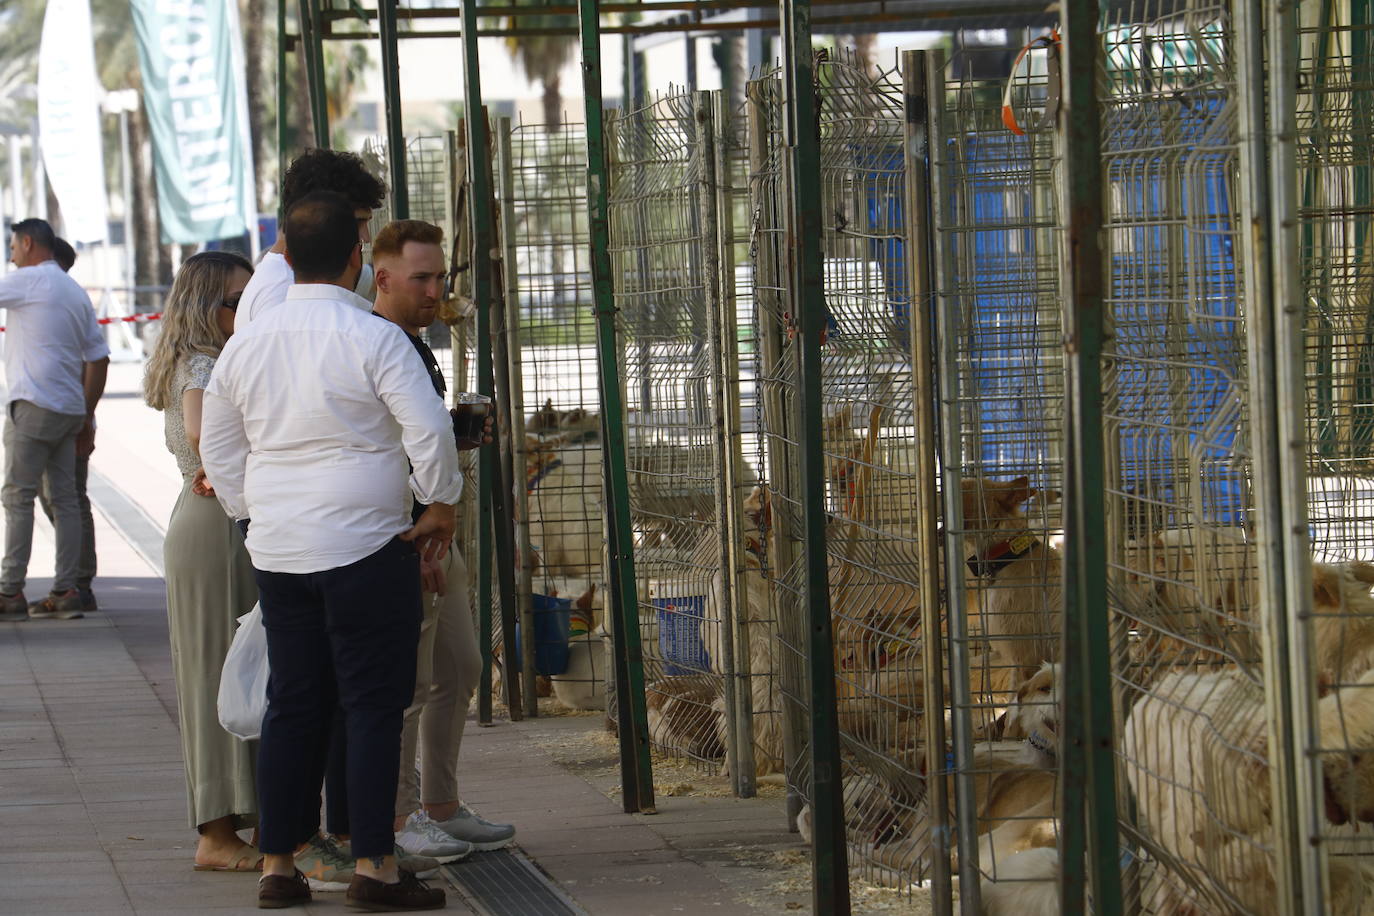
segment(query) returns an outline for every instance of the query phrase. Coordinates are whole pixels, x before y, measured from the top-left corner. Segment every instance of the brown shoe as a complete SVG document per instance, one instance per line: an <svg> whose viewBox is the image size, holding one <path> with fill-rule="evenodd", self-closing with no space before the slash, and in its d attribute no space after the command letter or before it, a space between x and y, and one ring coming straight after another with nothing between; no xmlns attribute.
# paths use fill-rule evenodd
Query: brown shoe
<svg viewBox="0 0 1374 916"><path fill-rule="evenodd" d="M28 602L21 591L12 595L0 594L0 622L16 622L27 620L29 616L28 609Z"/></svg>
<svg viewBox="0 0 1374 916"><path fill-rule="evenodd" d="M61 593L51 593L43 599L29 604L28 611L30 618L37 619L76 619L84 617L81 598L77 590L73 588Z"/></svg>
<svg viewBox="0 0 1374 916"><path fill-rule="evenodd" d="M310 889L304 876L299 870L295 870L293 876L265 875L259 879L258 901L257 906L262 909L271 909L286 908L311 901L312 897Z"/></svg>
<svg viewBox="0 0 1374 916"><path fill-rule="evenodd" d="M445 907L446 899L443 889L432 889L412 874L402 871L398 883L390 884L356 873L346 894L346 905L351 909L376 912L436 910Z"/></svg>

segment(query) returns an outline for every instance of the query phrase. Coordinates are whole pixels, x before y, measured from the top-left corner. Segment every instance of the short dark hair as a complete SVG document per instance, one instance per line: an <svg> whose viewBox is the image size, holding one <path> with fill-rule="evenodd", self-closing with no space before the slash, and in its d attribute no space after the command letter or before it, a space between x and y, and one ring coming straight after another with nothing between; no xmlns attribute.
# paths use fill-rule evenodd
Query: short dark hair
<svg viewBox="0 0 1374 916"><path fill-rule="evenodd" d="M281 192L283 211L288 213L295 203L314 191L330 191L341 195L348 200L353 210L364 209L374 210L381 207L386 195L386 188L383 182L370 173L360 157L354 153L312 147L292 161L283 176Z"/></svg>
<svg viewBox="0 0 1374 916"><path fill-rule="evenodd" d="M37 218L27 218L11 225L12 233L29 237L36 245L51 251L55 246L56 235L50 224L45 220Z"/></svg>
<svg viewBox="0 0 1374 916"><path fill-rule="evenodd" d="M56 237L52 248L55 259L64 272L69 272L77 260L77 253L71 244L61 237Z"/></svg>
<svg viewBox="0 0 1374 916"><path fill-rule="evenodd" d="M441 228L433 224L418 220L399 220L386 224L372 241L372 255L374 264L379 258L402 255L405 244L412 242L429 245L442 245L444 236Z"/></svg>
<svg viewBox="0 0 1374 916"><path fill-rule="evenodd" d="M345 271L353 251L360 243L357 224L351 202L341 194L324 190L311 192L295 202L287 212L284 232L288 257L298 282L327 282L337 278Z"/></svg>

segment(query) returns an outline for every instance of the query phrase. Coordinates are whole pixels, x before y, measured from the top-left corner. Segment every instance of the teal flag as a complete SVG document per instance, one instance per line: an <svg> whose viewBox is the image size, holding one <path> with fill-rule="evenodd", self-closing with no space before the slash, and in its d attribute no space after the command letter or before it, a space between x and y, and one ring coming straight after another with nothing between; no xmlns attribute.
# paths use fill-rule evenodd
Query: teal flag
<svg viewBox="0 0 1374 916"><path fill-rule="evenodd" d="M143 82L143 103L151 129L163 242L186 244L238 236L257 222L242 56L242 42L235 0L133 0L132 6Z"/></svg>

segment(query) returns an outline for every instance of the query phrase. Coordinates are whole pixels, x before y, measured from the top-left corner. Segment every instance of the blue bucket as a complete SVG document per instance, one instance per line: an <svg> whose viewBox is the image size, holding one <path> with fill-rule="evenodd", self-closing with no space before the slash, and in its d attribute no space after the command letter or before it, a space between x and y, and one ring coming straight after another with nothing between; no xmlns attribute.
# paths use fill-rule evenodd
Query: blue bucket
<svg viewBox="0 0 1374 916"><path fill-rule="evenodd" d="M569 641L572 599L531 594L535 642L535 669L537 674L545 676L562 675L567 671L570 659ZM516 628L516 656L514 670L519 673L522 669L521 634L518 622Z"/></svg>
<svg viewBox="0 0 1374 916"><path fill-rule="evenodd" d="M658 622L658 649L664 663L664 674L670 676L709 672L711 668L711 658L702 641L702 624L704 624L706 596L660 596L652 599Z"/></svg>

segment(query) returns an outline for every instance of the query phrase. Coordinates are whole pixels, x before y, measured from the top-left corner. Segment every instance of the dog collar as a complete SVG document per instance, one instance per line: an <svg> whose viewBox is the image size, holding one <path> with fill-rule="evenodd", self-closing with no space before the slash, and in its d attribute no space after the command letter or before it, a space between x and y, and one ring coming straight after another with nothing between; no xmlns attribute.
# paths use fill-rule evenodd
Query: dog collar
<svg viewBox="0 0 1374 916"><path fill-rule="evenodd" d="M1026 740L1031 747L1041 753L1051 757L1056 756L1056 749L1051 743L1051 741L1037 730L1033 730Z"/></svg>
<svg viewBox="0 0 1374 916"><path fill-rule="evenodd" d="M1024 556L1036 542L1036 538L1028 532L1022 532L1012 537L995 544L982 556L975 554L967 558L966 562L974 577L987 578L995 577L1003 568Z"/></svg>
<svg viewBox="0 0 1374 916"><path fill-rule="evenodd" d="M543 480L553 471L558 468L562 467L562 460L555 459L543 467L538 469L527 481L527 492L531 492L535 491Z"/></svg>

